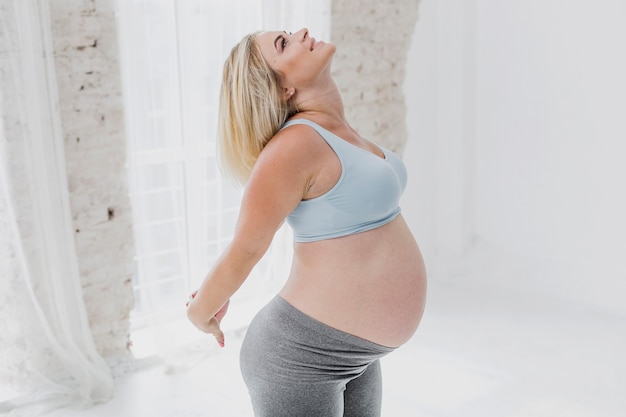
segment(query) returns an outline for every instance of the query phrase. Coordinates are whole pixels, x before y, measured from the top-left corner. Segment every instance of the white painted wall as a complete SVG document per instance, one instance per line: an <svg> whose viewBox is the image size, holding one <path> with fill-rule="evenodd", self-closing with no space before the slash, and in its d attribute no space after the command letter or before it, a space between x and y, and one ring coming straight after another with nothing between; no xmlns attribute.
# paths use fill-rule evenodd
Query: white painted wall
<svg viewBox="0 0 626 417"><path fill-rule="evenodd" d="M491 256L491 265L504 257L517 272L493 278L500 285L556 296L608 311L626 313L626 198L626 77L626 25L626 2L603 0L595 2L546 0L525 2L482 0L423 0L409 56L405 89L407 98L409 141L404 155L411 173L411 187L403 203L405 214L427 254L433 254L434 270L452 255L467 254L466 258Z"/></svg>
<svg viewBox="0 0 626 417"><path fill-rule="evenodd" d="M475 0L425 0L420 4L419 15L407 61L406 76L404 86L407 105L407 125L409 136L404 155L410 179L402 204L404 215L415 233L427 260L442 256L459 256L465 253L473 237L472 222L473 177L472 160L474 141L475 120L473 113L475 94L473 63L475 59L474 46L474 19L470 18L475 9ZM434 268L434 262L430 261L430 269Z"/></svg>

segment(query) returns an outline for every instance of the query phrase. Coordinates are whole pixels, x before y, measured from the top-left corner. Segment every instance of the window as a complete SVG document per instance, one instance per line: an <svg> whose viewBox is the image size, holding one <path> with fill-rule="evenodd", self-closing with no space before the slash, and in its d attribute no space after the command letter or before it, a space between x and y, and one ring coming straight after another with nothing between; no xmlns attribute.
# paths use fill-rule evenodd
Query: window
<svg viewBox="0 0 626 417"><path fill-rule="evenodd" d="M319 31L327 40L329 29L330 1L261 1L251 0L209 1L203 0L119 0L118 19L126 117L126 128L129 139L128 169L132 203L137 266L134 281L136 305L131 318L131 329L135 355L140 357L171 350L173 339L179 344L198 332L185 319L185 304L189 293L198 286L212 264L230 240L238 212L242 192L222 180L217 166L215 148L218 96L223 64L232 47L246 34L263 28L263 22L273 27L290 30L301 25L289 24L295 15L319 27ZM276 292L286 277L289 245L289 232L279 231L279 237L231 302L231 308L224 322L225 331L245 326L254 312Z"/></svg>

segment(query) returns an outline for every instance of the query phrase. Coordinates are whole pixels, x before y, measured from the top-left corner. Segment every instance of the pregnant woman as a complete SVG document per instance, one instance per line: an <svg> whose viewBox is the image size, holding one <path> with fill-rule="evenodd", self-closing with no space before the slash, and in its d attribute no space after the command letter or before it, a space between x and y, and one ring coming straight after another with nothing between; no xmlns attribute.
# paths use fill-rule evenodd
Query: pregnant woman
<svg viewBox="0 0 626 417"><path fill-rule="evenodd" d="M426 294L426 273L420 250L400 211L399 200L407 181L406 170L398 155L361 137L346 120L342 99L330 72L335 45L315 40L305 28L296 33L268 32L250 34L234 47L225 64L220 99L219 155L223 169L242 184L246 185L233 239L189 301L188 317L197 328L214 335L222 346L225 340L219 324L233 295L268 248L276 231L286 219L294 231L294 255L287 283L267 306L259 311L248 328L240 353L241 370L257 417L301 417L380 416L382 391L379 359L404 343L414 334L423 314Z"/></svg>

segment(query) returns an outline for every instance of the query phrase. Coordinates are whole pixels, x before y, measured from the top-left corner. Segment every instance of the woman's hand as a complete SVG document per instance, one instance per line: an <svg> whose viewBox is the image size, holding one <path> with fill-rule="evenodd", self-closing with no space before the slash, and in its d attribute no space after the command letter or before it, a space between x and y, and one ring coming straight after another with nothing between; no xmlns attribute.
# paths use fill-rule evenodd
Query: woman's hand
<svg viewBox="0 0 626 417"><path fill-rule="evenodd" d="M225 315L228 310L229 299L218 311L210 320L200 323L194 322L195 325L202 331L213 335L220 346L224 348L225 342L225 338L220 326L221 321ZM188 307L190 302L194 299L197 293L197 290L190 295L188 302L187 300L186 306Z"/></svg>

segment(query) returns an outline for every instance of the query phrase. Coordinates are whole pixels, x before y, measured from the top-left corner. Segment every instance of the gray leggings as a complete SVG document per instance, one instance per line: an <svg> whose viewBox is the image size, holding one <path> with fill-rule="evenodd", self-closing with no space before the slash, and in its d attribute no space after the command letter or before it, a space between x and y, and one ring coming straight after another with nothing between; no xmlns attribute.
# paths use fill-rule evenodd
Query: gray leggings
<svg viewBox="0 0 626 417"><path fill-rule="evenodd" d="M379 359L393 350L328 326L302 313L277 295L270 303L260 310L249 326L241 349L240 360L241 371L251 397L255 417L340 417L345 416L380 417L382 390L381 372Z"/></svg>

